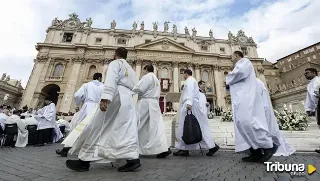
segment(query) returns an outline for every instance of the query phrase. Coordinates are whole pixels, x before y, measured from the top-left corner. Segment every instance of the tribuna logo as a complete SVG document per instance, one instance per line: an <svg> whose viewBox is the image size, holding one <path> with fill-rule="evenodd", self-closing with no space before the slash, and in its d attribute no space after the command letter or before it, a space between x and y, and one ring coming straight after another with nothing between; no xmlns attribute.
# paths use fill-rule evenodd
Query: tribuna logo
<svg viewBox="0 0 320 181"><path fill-rule="evenodd" d="M279 162L265 162L263 163L267 165L267 172L288 172L293 176L304 176L305 174L305 165L303 164L283 164Z"/></svg>

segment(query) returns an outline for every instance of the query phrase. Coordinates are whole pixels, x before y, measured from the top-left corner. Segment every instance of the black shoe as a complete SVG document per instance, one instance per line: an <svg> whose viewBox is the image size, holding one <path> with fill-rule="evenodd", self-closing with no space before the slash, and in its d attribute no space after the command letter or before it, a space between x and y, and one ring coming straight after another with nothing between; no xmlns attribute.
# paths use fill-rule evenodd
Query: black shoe
<svg viewBox="0 0 320 181"><path fill-rule="evenodd" d="M276 151L277 151L278 147L277 145L273 145L273 148L268 149L264 149L264 153L259 162L263 163L269 160L270 158L271 160L271 158Z"/></svg>
<svg viewBox="0 0 320 181"><path fill-rule="evenodd" d="M68 153L68 152L70 148L64 147L64 148L60 150L61 149L57 149L56 152L56 154L60 155L62 157L67 157Z"/></svg>
<svg viewBox="0 0 320 181"><path fill-rule="evenodd" d="M156 156L156 158L165 158L171 154L172 152L169 147L168 151L164 152L161 153Z"/></svg>
<svg viewBox="0 0 320 181"><path fill-rule="evenodd" d="M317 149L314 151L320 154L320 149Z"/></svg>
<svg viewBox="0 0 320 181"><path fill-rule="evenodd" d="M189 151L187 150L180 150L174 153L172 154L175 156L189 156Z"/></svg>
<svg viewBox="0 0 320 181"><path fill-rule="evenodd" d="M128 172L133 171L141 166L140 161L139 159L136 159L132 160L127 160L127 163L123 166L118 168L118 171L121 172Z"/></svg>
<svg viewBox="0 0 320 181"><path fill-rule="evenodd" d="M244 162L258 162L261 158L261 156L255 155L251 155L247 157L243 157L242 160Z"/></svg>
<svg viewBox="0 0 320 181"><path fill-rule="evenodd" d="M206 152L206 156L212 156L221 148L216 144L215 143L215 147L208 150L210 151L207 153Z"/></svg>
<svg viewBox="0 0 320 181"><path fill-rule="evenodd" d="M67 160L66 162L66 166L70 169L75 171L82 172L89 171L90 163L90 162L79 160Z"/></svg>
<svg viewBox="0 0 320 181"><path fill-rule="evenodd" d="M41 147L45 145L43 144L37 144L32 146L36 147Z"/></svg>

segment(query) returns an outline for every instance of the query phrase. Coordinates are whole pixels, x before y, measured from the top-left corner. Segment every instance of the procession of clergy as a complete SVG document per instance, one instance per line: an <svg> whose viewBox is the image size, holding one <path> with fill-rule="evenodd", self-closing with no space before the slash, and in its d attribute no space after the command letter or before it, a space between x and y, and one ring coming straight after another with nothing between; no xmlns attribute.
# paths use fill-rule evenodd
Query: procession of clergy
<svg viewBox="0 0 320 181"><path fill-rule="evenodd" d="M95 73L93 81L84 84L75 94L76 104L83 102L82 108L73 117L71 121L70 132L62 143L65 147L55 152L64 157L71 153L78 156L79 160L67 160L66 165L69 169L77 171L88 171L91 163L111 163L121 159L126 160L126 164L117 169L121 172L133 171L141 166L139 155L155 155L158 159L165 158L172 153L167 142L165 127L159 105L160 89L160 82L154 73L154 67L150 64L144 67L145 75L137 83L135 72L126 60L128 51L122 47L115 50L114 60L110 63L106 72L104 85L101 82L103 74ZM239 50L232 54L232 60L235 64L232 72L227 75L226 86L231 95L233 116L235 126L236 152L246 152L250 155L241 159L246 162L257 162L264 163L273 156L288 156L295 152L294 148L287 144L280 132L268 92L262 81L256 78L253 65ZM178 123L178 130L175 147L179 150L173 156L189 156L191 150L208 149L206 156L212 156L219 150L219 146L214 142L209 128L207 114L207 103L204 90L204 81L197 82L192 75L192 70L186 69L184 73L185 82L182 88L177 117ZM184 132L184 122L187 114L193 114L200 125L203 140L195 144L186 144L182 139ZM139 95L136 105L134 95Z"/></svg>

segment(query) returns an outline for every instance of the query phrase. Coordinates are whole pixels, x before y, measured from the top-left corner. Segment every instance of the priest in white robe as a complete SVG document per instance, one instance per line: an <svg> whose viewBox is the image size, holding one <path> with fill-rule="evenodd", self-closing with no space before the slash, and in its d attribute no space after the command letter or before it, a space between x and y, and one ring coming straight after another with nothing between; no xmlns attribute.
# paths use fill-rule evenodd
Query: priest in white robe
<svg viewBox="0 0 320 181"><path fill-rule="evenodd" d="M34 118L38 121L38 133L37 144L33 146L42 146L46 143L56 142L57 140L61 139L63 135L62 134L59 128L56 124L56 109L55 104L51 102L47 97L45 100L45 106L41 109L37 111L37 116L36 114Z"/></svg>
<svg viewBox="0 0 320 181"><path fill-rule="evenodd" d="M206 83L202 80L201 79L198 83L200 94L200 102L202 102L202 104L204 111L206 114L207 116L210 111L210 105L208 101L207 103L207 99L205 95L206 91L205 90Z"/></svg>
<svg viewBox="0 0 320 181"><path fill-rule="evenodd" d="M250 162L264 162L270 159L277 149L277 145L276 144L280 142L273 143L277 139L269 130L268 120L266 119L263 101L260 90L259 90L253 65L249 59L243 57L243 53L239 51L235 51L232 56L232 61L235 63L233 71L228 74L226 78L226 88L230 91L235 131L235 151L240 152L249 150L253 153L248 157L241 158L243 161ZM264 154L261 153L263 149Z"/></svg>
<svg viewBox="0 0 320 181"><path fill-rule="evenodd" d="M189 69L184 70L184 79L186 80L185 84L183 88L183 95L182 106L180 110L178 130L177 138L178 140L174 146L180 150L176 152L175 151L174 156L189 156L189 150L209 149L209 152L205 155L211 156L218 151L219 147L220 146L216 145L212 137L211 132L209 128L208 122L208 118L206 112L203 108L203 102L200 101L201 98L198 84L195 79L192 75L192 71ZM186 114L187 115L187 110L191 110L193 115L195 116L199 123L202 133L202 140L200 143L188 145L182 140L184 123Z"/></svg>
<svg viewBox="0 0 320 181"><path fill-rule="evenodd" d="M158 154L156 158L164 158L172 153L168 146L165 128L165 126L159 104L160 92L160 83L158 79L153 72L154 72L154 67L150 64L144 67L145 74L138 83L133 89L134 92L138 94L138 101L136 107L138 121L138 125L139 137L138 136L139 144L139 153L142 155L153 155Z"/></svg>
<svg viewBox="0 0 320 181"><path fill-rule="evenodd" d="M316 96L316 92L314 84L315 81L318 73L316 69L314 68L307 68L304 73L306 78L309 82L307 88L307 94L305 104L305 110L309 117L310 116L315 116L315 114L318 102L318 98Z"/></svg>
<svg viewBox="0 0 320 181"><path fill-rule="evenodd" d="M102 80L102 74L100 73L95 73L93 76L93 80L90 82L83 84L78 91L74 94L75 101L78 106L82 103L84 103L83 104L79 112L76 113L70 124L70 129L74 129L89 113L97 108L101 99L101 96L103 85L101 82ZM66 146L62 149L60 149L56 150L56 154L57 154L63 157L66 157L71 147Z"/></svg>
<svg viewBox="0 0 320 181"><path fill-rule="evenodd" d="M318 73L317 69L313 68L307 68L304 73L306 78L309 82L307 88L307 94L305 104L305 110L309 117L310 116L316 116L317 123L320 129L320 109L318 104L319 98L320 78L319 76L318 78ZM320 149L316 149L315 152L320 153Z"/></svg>
<svg viewBox="0 0 320 181"><path fill-rule="evenodd" d="M18 134L17 139L15 145L15 147L25 147L28 143L28 130L26 128L26 124L21 120L19 115L20 113L20 111L18 110L14 110L12 115L9 117L7 119L5 123L6 124L17 124L18 130Z"/></svg>
<svg viewBox="0 0 320 181"><path fill-rule="evenodd" d="M265 115L267 119L269 128L271 134L274 135L273 138L277 138L278 139L273 139L273 142L278 144L279 146L274 156L288 156L292 154L296 151L293 147L286 142L279 129L276 116L275 116L269 93L264 84L260 79L257 79L258 87L260 89L262 98L263 98L263 102L265 111Z"/></svg>
<svg viewBox="0 0 320 181"><path fill-rule="evenodd" d="M98 109L92 119L74 144L70 152L72 154L77 154L79 159L80 160L67 160L66 165L69 169L77 171L88 171L90 166L90 162L109 163L119 159L126 159L127 163L123 166L118 168L118 171L123 172L132 171L141 166L139 158L138 135L137 119L136 114L133 97L133 89L136 84L136 76L134 71L126 60L128 51L125 48L121 47L115 51L115 58L109 65L106 74L106 78L100 103L100 110Z"/></svg>

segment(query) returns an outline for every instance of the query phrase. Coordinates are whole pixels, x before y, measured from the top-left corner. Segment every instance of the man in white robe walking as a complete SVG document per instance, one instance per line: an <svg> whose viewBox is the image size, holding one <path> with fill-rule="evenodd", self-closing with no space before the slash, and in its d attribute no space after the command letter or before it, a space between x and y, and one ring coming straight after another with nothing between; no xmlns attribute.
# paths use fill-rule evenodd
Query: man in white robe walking
<svg viewBox="0 0 320 181"><path fill-rule="evenodd" d="M56 135L55 131L56 127L56 109L55 104L51 102L47 97L45 100L45 105L42 109L38 110L37 114L34 118L38 121L38 128L37 144L33 146L36 146L34 147L40 146L44 146L45 143L49 143L56 139L52 139L54 135ZM62 137L62 133L60 131L61 135L61 136L59 134L57 140L60 137Z"/></svg>
<svg viewBox="0 0 320 181"><path fill-rule="evenodd" d="M210 111L210 106L209 108L210 104L207 101L205 94L207 92L205 91L206 83L202 80L201 79L198 83L200 93L201 99L200 99L204 106L203 107L206 114L207 116Z"/></svg>
<svg viewBox="0 0 320 181"><path fill-rule="evenodd" d="M180 150L172 154L175 156L189 156L189 150L198 150L202 148L205 149L209 149L209 152L205 155L211 156L219 150L219 146L214 143L208 123L208 118L203 108L203 102L200 101L200 93L198 84L194 77L192 77L192 72L189 68L184 71L184 78L186 81L184 86L182 95L183 99L182 102L182 106L180 110L178 130L177 138L178 140L174 146ZM198 121L202 132L202 140L200 143L188 145L182 140L183 132L185 117L187 115L187 111L191 111Z"/></svg>
<svg viewBox="0 0 320 181"><path fill-rule="evenodd" d="M268 121L266 117L263 103L263 99L261 95L261 91L258 87L254 68L250 60L244 57L242 52L238 51L235 51L232 56L232 61L235 63L233 71L228 74L226 78L226 88L230 91L233 115L235 127L235 136L236 152L240 152L250 150L252 154L250 156L242 158L243 161L248 162L265 162L270 159L277 149L279 141L274 144L274 140L278 139L269 131ZM264 154L261 153L263 149Z"/></svg>
<svg viewBox="0 0 320 181"><path fill-rule="evenodd" d="M319 99L316 94L319 93L319 90L316 90L320 87L316 85L316 81L317 81L317 85L319 80L317 69L313 68L307 68L304 74L306 78L309 82L307 88L307 94L305 104L305 110L307 114L309 117L313 117L316 116L318 126L319 126L320 129L320 113L317 109ZM320 153L320 149L316 149L315 152Z"/></svg>
<svg viewBox="0 0 320 181"><path fill-rule="evenodd" d="M118 159L126 159L127 163L123 166L118 168L119 172L133 171L141 166L139 158L138 135L137 119L136 114L133 97L133 89L137 82L135 73L131 66L126 61L128 51L125 48L121 47L117 49L116 48L114 60L109 65L106 73L106 77L100 103L100 109L98 109L92 119L74 144L70 152L72 154L77 154L79 159L80 160L67 160L66 165L69 169L77 171L88 171L90 166L90 162L107 163L113 162Z"/></svg>
<svg viewBox="0 0 320 181"><path fill-rule="evenodd" d="M144 67L145 74L138 83L133 89L134 92L138 94L138 101L136 107L138 121L138 125L139 137L138 136L139 144L139 153L142 155L153 155L158 154L156 158L164 158L172 153L168 146L164 122L162 116L159 104L160 92L160 83L158 79L153 72L154 72L154 67L150 64Z"/></svg>
<svg viewBox="0 0 320 181"><path fill-rule="evenodd" d="M279 125L278 125L276 116L275 116L269 93L264 84L261 80L257 78L258 88L259 90L260 88L262 99L263 97L263 103L265 111L265 115L267 119L269 128L271 134L274 135L273 138L277 138L278 139L273 139L273 142L278 144L280 145L277 150L274 156L288 156L292 154L296 151L293 147L286 142L279 129Z"/></svg>
<svg viewBox="0 0 320 181"><path fill-rule="evenodd" d="M83 102L83 104L80 111L76 113L77 114L73 116L76 118L72 120L70 124L70 128L71 130L75 128L86 116L98 106L101 99L101 96L103 85L101 82L102 80L102 74L100 73L95 73L93 76L93 80L90 82L83 84L78 91L74 94L75 101L78 106ZM71 147L64 147L64 148L60 150L60 149L56 150L56 154L57 154L63 157L67 157L68 151L69 151Z"/></svg>

